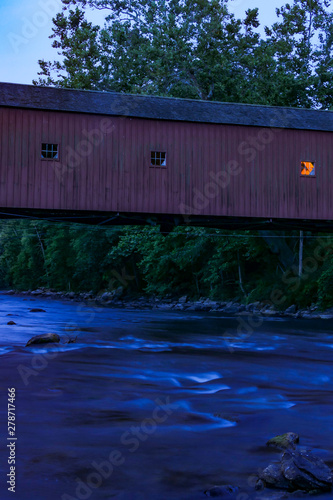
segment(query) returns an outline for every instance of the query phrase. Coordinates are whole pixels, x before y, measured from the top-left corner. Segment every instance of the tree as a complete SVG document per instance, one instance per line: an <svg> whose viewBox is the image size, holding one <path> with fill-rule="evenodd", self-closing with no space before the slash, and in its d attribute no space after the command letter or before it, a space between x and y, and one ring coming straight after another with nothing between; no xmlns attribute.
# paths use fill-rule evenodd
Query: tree
<svg viewBox="0 0 333 500"><path fill-rule="evenodd" d="M18 289L25 289L34 288L47 284L47 270L45 264L45 260L44 249L42 239L44 236L44 227L43 223L37 223L29 221L3 221L0 233L0 275L4 287L13 286Z"/></svg>
<svg viewBox="0 0 333 500"><path fill-rule="evenodd" d="M114 2L110 0L62 0L64 6L62 12L54 18L53 47L58 50L63 62L39 62L41 68L40 77L36 84L102 90L108 90L192 98L223 100L239 100L248 84L250 62L260 37L254 30L259 26L257 9L249 9L243 22L228 11L227 2L220 0L126 0ZM94 26L85 19L85 11L89 7L106 11L105 27Z"/></svg>
<svg viewBox="0 0 333 500"><path fill-rule="evenodd" d="M111 271L108 261L108 254L111 248L118 243L119 235L123 229L119 228L112 228L108 229L95 227L83 226L74 226L71 230L71 239L68 251L72 253L73 257L73 266L72 285L75 290L93 291L95 294L108 285L111 278L109 277Z"/></svg>
<svg viewBox="0 0 333 500"><path fill-rule="evenodd" d="M52 38L61 60L53 62L39 61L41 71L35 84L98 90L109 90L134 93L286 106L331 108L333 95L333 27L333 14L329 12L330 0L296 0L277 9L278 21L265 29L266 37L262 38L256 30L259 26L258 9L248 9L242 21L229 12L227 0L118 0L63 0L63 10L55 17ZM90 9L97 9L105 12L105 27L95 26L86 19Z"/></svg>
<svg viewBox="0 0 333 500"><path fill-rule="evenodd" d="M276 10L279 20L270 27L265 28L267 37L266 44L273 53L276 63L274 85L276 82L279 92L275 94L274 104L279 105L301 107L318 107L329 108L332 104L332 66L332 35L333 15L327 10L331 2L327 0L294 0L293 4L287 3Z"/></svg>
<svg viewBox="0 0 333 500"><path fill-rule="evenodd" d="M50 38L54 38L52 47L58 50L58 55L62 56L63 62L56 61L48 63L42 60L39 61L41 70L40 74L44 76L33 83L44 86L49 86L53 85L68 88L72 88L92 90L96 88L102 78L102 69L100 65L100 55L98 41L99 26L93 26L85 20L83 12L77 7L66 16L64 12L57 14L53 21L54 24L53 33ZM56 77L52 76L55 72Z"/></svg>

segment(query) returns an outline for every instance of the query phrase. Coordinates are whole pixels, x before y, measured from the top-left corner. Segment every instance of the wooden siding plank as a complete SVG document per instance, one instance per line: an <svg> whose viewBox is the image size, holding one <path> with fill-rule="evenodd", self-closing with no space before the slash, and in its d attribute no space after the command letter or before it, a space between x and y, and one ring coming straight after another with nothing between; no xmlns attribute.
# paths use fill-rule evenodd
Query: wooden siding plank
<svg viewBox="0 0 333 500"><path fill-rule="evenodd" d="M7 203L8 169L8 153L9 131L9 111L6 109L0 109L0 138L1 142L0 153L0 207L6 207Z"/></svg>
<svg viewBox="0 0 333 500"><path fill-rule="evenodd" d="M7 179L8 183L7 188L7 195L6 199L8 208L9 207L15 208L14 182L15 176L14 178L15 162L15 150L16 146L15 141L15 132L17 113L14 111L9 113L9 122L8 145L8 166L7 164L8 171L8 175Z"/></svg>

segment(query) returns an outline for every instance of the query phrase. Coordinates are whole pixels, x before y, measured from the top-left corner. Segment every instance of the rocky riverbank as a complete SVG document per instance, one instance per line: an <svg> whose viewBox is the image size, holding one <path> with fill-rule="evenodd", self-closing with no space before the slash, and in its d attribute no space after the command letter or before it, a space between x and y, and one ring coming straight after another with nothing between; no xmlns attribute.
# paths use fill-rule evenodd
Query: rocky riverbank
<svg viewBox="0 0 333 500"><path fill-rule="evenodd" d="M194 301L185 296L179 297L170 297L162 298L141 296L139 297L127 296L121 286L116 291L100 293L96 295L91 292L78 293L72 292L58 292L46 289L42 289L23 291L10 290L1 293L9 295L27 296L72 301L75 302L82 302L100 307L108 307L146 310L179 311L214 312L221 312L227 315L234 316L259 316L271 318L278 317L284 317L300 319L304 318L313 319L333 319L333 308L322 310L314 304L306 308L298 308L294 304L285 309L278 308L271 301L259 302L254 302L246 305L236 301L223 302L219 301L214 301L204 297Z"/></svg>

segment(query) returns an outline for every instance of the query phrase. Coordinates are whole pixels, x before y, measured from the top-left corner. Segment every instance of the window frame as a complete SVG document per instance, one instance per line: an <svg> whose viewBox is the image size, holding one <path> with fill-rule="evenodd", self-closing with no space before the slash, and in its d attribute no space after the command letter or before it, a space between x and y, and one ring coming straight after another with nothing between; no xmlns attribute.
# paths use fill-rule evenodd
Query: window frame
<svg viewBox="0 0 333 500"><path fill-rule="evenodd" d="M303 178L316 178L317 174L317 163L316 161L304 160L300 160L300 177ZM314 171L315 171L314 175L308 174L310 175L306 175L302 174L302 163L312 163L314 166Z"/></svg>
<svg viewBox="0 0 333 500"><path fill-rule="evenodd" d="M150 164L150 168L157 168L157 169L161 168L163 169L167 168L167 151L165 150L163 151L159 150L159 151L150 149L150 156L149 160ZM152 163L153 159L156 161L158 159L157 154L159 154L160 155L159 160L162 161L162 154L165 155L164 158L165 165L161 164L160 165ZM153 157L154 154L154 159Z"/></svg>
<svg viewBox="0 0 333 500"><path fill-rule="evenodd" d="M40 153L40 157L41 161L60 161L60 144L59 142L55 143L56 142L51 143L49 142L47 143L41 143ZM43 158L42 155L43 149L43 145L52 145L52 146L56 145L57 147L57 157L55 158Z"/></svg>

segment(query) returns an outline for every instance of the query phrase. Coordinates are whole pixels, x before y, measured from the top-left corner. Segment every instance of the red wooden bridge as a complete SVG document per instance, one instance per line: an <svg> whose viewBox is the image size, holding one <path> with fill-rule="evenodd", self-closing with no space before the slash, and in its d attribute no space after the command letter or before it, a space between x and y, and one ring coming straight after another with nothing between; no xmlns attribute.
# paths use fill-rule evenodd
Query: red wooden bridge
<svg viewBox="0 0 333 500"><path fill-rule="evenodd" d="M30 217L112 224L161 223L165 225L184 224L221 227L260 227L302 228L330 230L333 218L333 112L259 106L101 92L94 92L0 83L0 217Z"/></svg>

